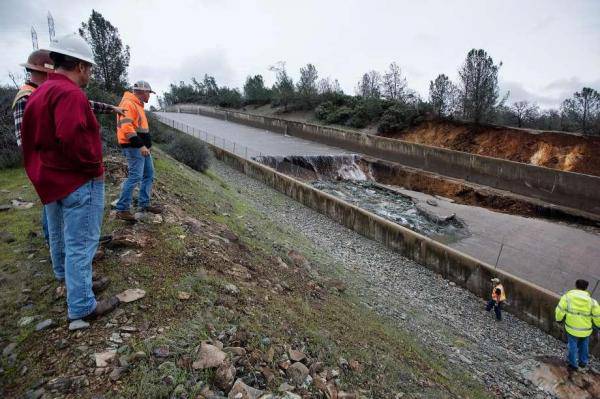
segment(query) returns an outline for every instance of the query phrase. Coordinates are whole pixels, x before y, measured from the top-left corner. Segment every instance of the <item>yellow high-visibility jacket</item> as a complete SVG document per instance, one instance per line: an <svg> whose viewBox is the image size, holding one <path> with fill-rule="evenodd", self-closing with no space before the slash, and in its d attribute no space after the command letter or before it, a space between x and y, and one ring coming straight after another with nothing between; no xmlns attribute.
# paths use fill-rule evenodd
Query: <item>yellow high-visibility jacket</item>
<svg viewBox="0 0 600 399"><path fill-rule="evenodd" d="M564 320L566 333L576 337L586 337L592 334L593 326L600 329L600 306L597 301L592 298L589 292L582 290L575 289L569 291L562 296L555 310L555 317L556 321L560 322Z"/></svg>

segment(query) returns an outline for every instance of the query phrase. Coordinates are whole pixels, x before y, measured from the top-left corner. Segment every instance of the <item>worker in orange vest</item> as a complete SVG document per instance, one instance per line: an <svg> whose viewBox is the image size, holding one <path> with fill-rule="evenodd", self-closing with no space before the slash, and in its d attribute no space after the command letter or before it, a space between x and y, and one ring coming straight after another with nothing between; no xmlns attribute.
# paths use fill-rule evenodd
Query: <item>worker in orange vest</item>
<svg viewBox="0 0 600 399"><path fill-rule="evenodd" d="M138 207L141 212L161 213L162 209L158 206L151 204L151 194L154 177L154 169L151 151L152 142L147 118L144 109L144 104L149 101L150 94L154 92L147 81L139 81L133 84L133 92L126 91L119 106L125 108L125 116L117 116L117 135L118 141L128 162L128 178L123 184L119 200L116 205L116 218L134 223L136 220L130 209L132 201L133 192L136 186L140 185L138 201Z"/></svg>
<svg viewBox="0 0 600 399"><path fill-rule="evenodd" d="M492 278L491 281L494 284L491 295L491 300L487 302L486 311L490 312L493 307L496 317L497 322L502 320L502 308L505 301L506 297L505 291L503 286L498 278Z"/></svg>

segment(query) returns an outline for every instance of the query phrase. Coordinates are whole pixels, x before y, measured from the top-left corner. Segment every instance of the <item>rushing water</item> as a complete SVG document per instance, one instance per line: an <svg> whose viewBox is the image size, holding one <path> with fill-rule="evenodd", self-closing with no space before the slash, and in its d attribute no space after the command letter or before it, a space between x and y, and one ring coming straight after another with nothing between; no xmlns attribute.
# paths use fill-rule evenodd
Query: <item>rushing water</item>
<svg viewBox="0 0 600 399"><path fill-rule="evenodd" d="M295 156L266 156L256 157L255 160L271 167L279 171L291 172L292 174L302 175L308 172L313 174L313 179L324 180L343 180L364 181L372 179L368 174L364 172L356 162L361 158L356 155L323 155L301 156L293 155Z"/></svg>
<svg viewBox="0 0 600 399"><path fill-rule="evenodd" d="M454 218L440 220L422 207L418 207L411 198L373 184L373 179L363 161L361 169L360 157L356 155L304 156L295 156L264 156L254 159L279 171L293 175L309 181L312 186L386 219L432 238L446 242L453 242L469 234L461 221Z"/></svg>
<svg viewBox="0 0 600 399"><path fill-rule="evenodd" d="M411 198L377 186L369 181L347 181L315 181L311 183L313 187L333 195L345 201L412 230L444 242L452 242L468 235L468 231L462 222L454 218L437 222L424 212L422 207L420 210Z"/></svg>

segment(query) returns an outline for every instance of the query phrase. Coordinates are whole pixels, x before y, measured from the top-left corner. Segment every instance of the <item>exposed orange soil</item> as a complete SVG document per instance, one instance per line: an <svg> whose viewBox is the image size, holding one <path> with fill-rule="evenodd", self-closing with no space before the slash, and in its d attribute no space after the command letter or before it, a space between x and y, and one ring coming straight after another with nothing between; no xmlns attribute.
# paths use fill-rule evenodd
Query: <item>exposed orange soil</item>
<svg viewBox="0 0 600 399"><path fill-rule="evenodd" d="M387 137L418 143L520 162L562 170L600 176L600 138L596 137L582 136L556 132L543 132L493 126L480 126L468 123L445 121L427 121L404 132L383 134Z"/></svg>

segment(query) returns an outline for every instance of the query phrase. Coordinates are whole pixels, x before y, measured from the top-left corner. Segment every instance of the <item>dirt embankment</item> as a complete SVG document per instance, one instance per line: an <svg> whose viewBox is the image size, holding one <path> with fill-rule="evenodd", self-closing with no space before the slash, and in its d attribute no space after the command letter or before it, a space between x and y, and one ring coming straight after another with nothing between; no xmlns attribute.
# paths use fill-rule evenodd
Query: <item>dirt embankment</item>
<svg viewBox="0 0 600 399"><path fill-rule="evenodd" d="M428 121L401 133L388 133L383 136L404 140L409 142L418 143L520 162L562 170L600 176L600 138L580 136L571 134L555 132L545 132L494 126L483 126L467 123L451 121Z"/></svg>

